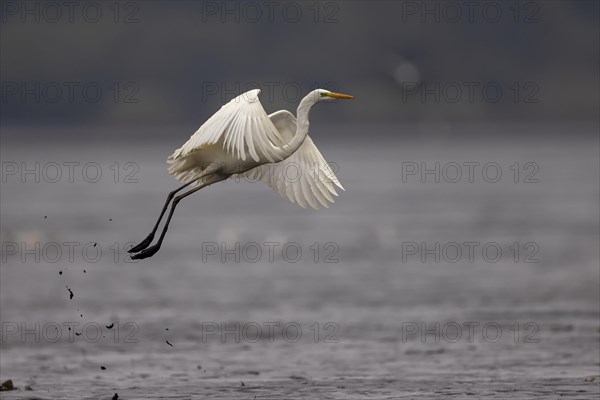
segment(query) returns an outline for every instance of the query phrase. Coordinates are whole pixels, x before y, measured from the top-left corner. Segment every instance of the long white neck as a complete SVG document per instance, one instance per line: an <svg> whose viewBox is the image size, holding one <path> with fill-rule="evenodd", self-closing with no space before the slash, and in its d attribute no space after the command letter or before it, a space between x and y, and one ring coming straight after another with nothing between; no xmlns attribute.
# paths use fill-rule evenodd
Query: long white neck
<svg viewBox="0 0 600 400"><path fill-rule="evenodd" d="M317 91L313 91L303 98L297 109L297 116L296 133L290 142L280 148L281 150L281 157L286 158L290 156L301 146L308 135L309 131L309 114L312 106L318 102L319 94Z"/></svg>

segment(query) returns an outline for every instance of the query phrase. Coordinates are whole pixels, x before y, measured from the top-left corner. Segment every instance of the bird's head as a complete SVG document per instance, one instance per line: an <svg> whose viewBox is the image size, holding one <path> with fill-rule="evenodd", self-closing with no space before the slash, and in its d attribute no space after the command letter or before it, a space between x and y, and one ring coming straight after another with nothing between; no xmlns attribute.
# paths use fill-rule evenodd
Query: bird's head
<svg viewBox="0 0 600 400"><path fill-rule="evenodd" d="M317 102L324 101L334 100L339 99L354 99L354 96L350 95L332 92L328 90L322 89L317 89L313 92Z"/></svg>

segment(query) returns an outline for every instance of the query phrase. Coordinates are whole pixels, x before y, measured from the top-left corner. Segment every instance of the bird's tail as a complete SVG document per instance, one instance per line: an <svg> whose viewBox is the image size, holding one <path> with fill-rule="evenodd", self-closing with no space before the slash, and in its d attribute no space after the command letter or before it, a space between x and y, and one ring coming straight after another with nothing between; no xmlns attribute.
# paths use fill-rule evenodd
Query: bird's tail
<svg viewBox="0 0 600 400"><path fill-rule="evenodd" d="M177 179L183 183L188 183L197 180L199 184L203 182L202 178L206 176L206 166L198 165L197 161L193 159L190 155L184 156L176 156L173 153L167 160L169 174L173 175Z"/></svg>

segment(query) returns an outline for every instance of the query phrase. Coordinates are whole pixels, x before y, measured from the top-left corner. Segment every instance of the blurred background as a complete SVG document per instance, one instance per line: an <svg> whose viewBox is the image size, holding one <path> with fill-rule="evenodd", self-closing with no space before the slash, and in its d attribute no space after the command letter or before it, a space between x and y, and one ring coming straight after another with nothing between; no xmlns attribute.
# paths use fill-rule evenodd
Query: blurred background
<svg viewBox="0 0 600 400"><path fill-rule="evenodd" d="M178 397L243 398L287 397L370 398L488 394L521 398L565 394L586 399L599 392L600 281L599 168L599 2L575 1L323 1L315 2L167 1L79 2L1 1L1 191L0 318L2 322L0 381L11 379L19 390L7 392L5 398L21 398L25 393L50 398L109 398L117 391L122 398ZM259 182L226 182L201 191L180 204L162 249L154 258L130 263L125 250L148 234L166 197L179 184L167 174L165 159L225 102L252 88L262 88L261 101L268 113L283 108L294 112L301 98L317 87L356 95L356 101L316 105L311 114L311 136L346 188L328 210L305 210L283 199ZM298 341L284 328L289 325L301 333ZM463 334L455 341L457 324Z"/></svg>

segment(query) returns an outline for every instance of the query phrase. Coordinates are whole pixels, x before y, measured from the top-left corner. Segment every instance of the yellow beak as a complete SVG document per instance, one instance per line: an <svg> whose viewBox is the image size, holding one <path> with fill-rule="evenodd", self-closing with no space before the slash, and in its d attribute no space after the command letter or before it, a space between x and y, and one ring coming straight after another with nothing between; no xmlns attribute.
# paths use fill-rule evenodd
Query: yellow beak
<svg viewBox="0 0 600 400"><path fill-rule="evenodd" d="M354 99L354 96L345 94L338 93L332 92L330 93L328 93L327 96L330 97L338 99Z"/></svg>

